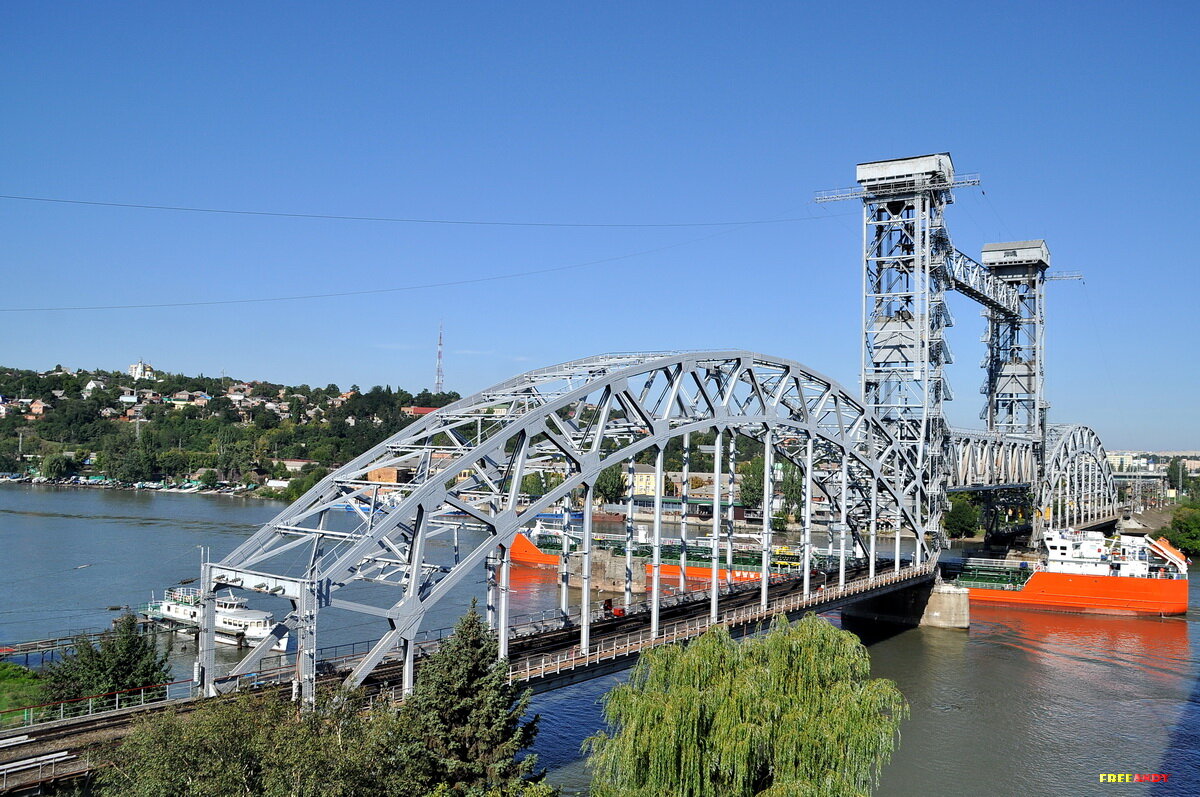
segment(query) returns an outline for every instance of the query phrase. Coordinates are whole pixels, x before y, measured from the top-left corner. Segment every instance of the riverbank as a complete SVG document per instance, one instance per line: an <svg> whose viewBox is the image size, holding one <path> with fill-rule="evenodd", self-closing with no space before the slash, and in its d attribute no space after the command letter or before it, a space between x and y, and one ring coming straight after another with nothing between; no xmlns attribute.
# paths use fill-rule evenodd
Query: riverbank
<svg viewBox="0 0 1200 797"><path fill-rule="evenodd" d="M116 490L195 495L232 495L267 500L280 500L280 496L275 491L264 493L262 488L239 485L230 485L210 488L192 484L178 484L151 482L139 482L131 483L112 480L94 480L77 477L62 479L48 479L44 477L23 477L14 479L0 479L0 485L32 485L100 490Z"/></svg>

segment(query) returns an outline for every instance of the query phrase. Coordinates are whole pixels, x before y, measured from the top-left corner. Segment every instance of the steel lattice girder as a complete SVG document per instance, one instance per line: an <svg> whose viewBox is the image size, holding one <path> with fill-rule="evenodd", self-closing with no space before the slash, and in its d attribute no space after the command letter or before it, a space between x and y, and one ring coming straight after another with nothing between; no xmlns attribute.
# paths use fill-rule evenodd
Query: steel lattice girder
<svg viewBox="0 0 1200 797"><path fill-rule="evenodd" d="M1111 469L1102 442L1094 430L1083 425L1055 425L1047 429L1043 474L1038 491L1039 517L1043 522L1055 525L1092 522L1110 517L1117 511L1117 494ZM1035 544L1040 541L1040 526L1035 525Z"/></svg>
<svg viewBox="0 0 1200 797"><path fill-rule="evenodd" d="M953 428L950 435L950 457L947 484L951 489L978 486L1035 484L1038 478L1035 439L1029 436Z"/></svg>
<svg viewBox="0 0 1200 797"><path fill-rule="evenodd" d="M204 593L226 586L246 587L292 599L294 609L276 630L277 635L315 621L315 612L325 605L385 618L391 628L347 679L356 686L396 646L416 633L426 610L469 573L477 573L496 546L505 546L540 512L564 501L579 485L592 484L601 470L690 432L725 429L759 440L770 427L776 454L802 466L810 439L815 453L813 481L856 529L865 527L870 517L914 535L921 555L933 555L943 542L936 528L930 541L909 507L923 504L926 479L913 462L911 447L898 445L883 425L840 385L793 361L742 351L604 354L526 373L430 414L328 476L220 562L205 566ZM430 553L429 541L457 527L464 517L487 531L451 562ZM548 465L560 465L567 479L539 498L520 494L523 476ZM386 587L387 606L340 599L333 594L353 581ZM351 507L357 525L351 530L331 530L324 521L331 510ZM235 675L253 671L274 640L269 637L233 670ZM381 468L410 468L412 480L381 483L370 476ZM830 463L846 460L848 494L842 497L840 475ZM211 688L211 642L203 670Z"/></svg>

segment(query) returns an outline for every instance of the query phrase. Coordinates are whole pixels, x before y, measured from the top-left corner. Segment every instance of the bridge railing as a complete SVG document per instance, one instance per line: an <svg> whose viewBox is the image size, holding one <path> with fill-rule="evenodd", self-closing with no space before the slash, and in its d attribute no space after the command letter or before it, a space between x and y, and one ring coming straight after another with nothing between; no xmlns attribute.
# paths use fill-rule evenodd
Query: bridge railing
<svg viewBox="0 0 1200 797"><path fill-rule="evenodd" d="M10 709L0 712L0 730L22 728L62 720L86 717L113 711L118 711L166 701L191 697L194 683L189 679L67 700L32 706Z"/></svg>
<svg viewBox="0 0 1200 797"><path fill-rule="evenodd" d="M597 646L586 654L576 648L556 654L541 654L520 659L510 667L510 680L519 681L548 676L637 653L643 650L699 636L714 625L737 626L766 620L778 614L793 612L831 602L845 597L931 573L936 566L935 560L903 568L899 572L852 580L840 587L825 587L807 594L783 596L770 602L765 610L758 605L741 607L722 612L714 623L708 615L673 622L663 626L656 637L647 629L601 640Z"/></svg>

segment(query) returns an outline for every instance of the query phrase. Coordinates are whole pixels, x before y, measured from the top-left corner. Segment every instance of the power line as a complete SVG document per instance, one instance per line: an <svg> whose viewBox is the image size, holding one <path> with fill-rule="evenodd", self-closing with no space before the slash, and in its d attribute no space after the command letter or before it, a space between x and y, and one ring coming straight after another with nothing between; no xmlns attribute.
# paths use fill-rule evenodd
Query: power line
<svg viewBox="0 0 1200 797"><path fill-rule="evenodd" d="M675 228L698 227L732 227L789 223L820 218L813 216L732 221L661 223L579 223L511 221L363 216L231 209L72 199L66 198L0 194L0 199L17 201L195 213L249 216L413 224L521 227L578 228Z"/></svg>
<svg viewBox="0 0 1200 797"><path fill-rule="evenodd" d="M434 288L459 286L520 278L583 268L657 253L700 242L733 232L741 228L734 227L708 235L660 247L571 264L488 276L396 287L285 296L198 301L108 305L0 308L1 313L68 311L87 311L168 308L280 302L406 292Z"/></svg>

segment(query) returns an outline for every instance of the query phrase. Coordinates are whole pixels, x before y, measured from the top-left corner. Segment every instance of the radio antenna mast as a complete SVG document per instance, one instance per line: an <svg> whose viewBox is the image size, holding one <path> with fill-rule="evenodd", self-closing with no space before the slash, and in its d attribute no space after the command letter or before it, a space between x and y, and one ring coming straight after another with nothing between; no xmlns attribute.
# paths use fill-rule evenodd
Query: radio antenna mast
<svg viewBox="0 0 1200 797"><path fill-rule="evenodd" d="M434 392L438 394L443 392L444 373L443 372L443 324L439 321L439 332L437 348L437 360Z"/></svg>

